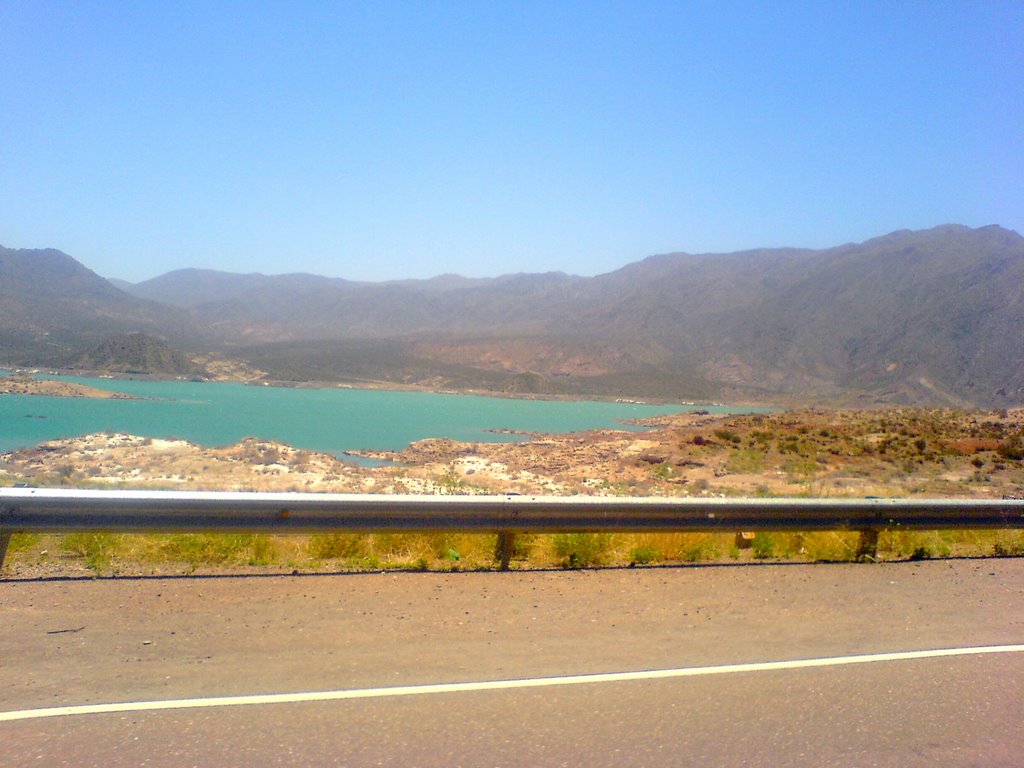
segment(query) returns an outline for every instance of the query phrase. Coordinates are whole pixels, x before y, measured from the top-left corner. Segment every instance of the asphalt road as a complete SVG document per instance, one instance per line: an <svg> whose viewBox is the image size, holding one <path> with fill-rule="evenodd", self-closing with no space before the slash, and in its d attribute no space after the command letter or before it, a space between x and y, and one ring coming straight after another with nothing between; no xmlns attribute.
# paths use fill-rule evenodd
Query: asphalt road
<svg viewBox="0 0 1024 768"><path fill-rule="evenodd" d="M761 565L497 574L411 574L24 581L0 582L0 712L94 704L535 678L1024 643L1024 559L998 559L870 565ZM1012 652L698 676L326 701L73 715L0 722L0 766L126 766L399 765L403 766L628 765L1021 765L1024 761L1024 653Z"/></svg>

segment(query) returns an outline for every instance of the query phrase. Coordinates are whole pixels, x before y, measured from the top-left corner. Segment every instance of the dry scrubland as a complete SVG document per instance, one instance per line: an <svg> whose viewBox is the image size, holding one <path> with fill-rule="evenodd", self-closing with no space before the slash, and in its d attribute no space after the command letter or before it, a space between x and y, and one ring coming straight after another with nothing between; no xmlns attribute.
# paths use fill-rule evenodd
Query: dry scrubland
<svg viewBox="0 0 1024 768"><path fill-rule="evenodd" d="M535 436L519 444L485 444L425 439L398 453L373 453L395 465L363 468L323 454L256 439L212 450L177 439L160 440L119 434L101 434L48 443L0 457L0 484L111 488L445 494L489 493L693 496L937 497L992 498L1024 496L1024 410L973 412L905 408L871 411L801 410L766 415L722 416L694 413L647 420L647 432L597 431L565 436ZM307 536L78 534L65 536L15 536L8 567L19 573L161 573L228 568L281 568L309 570L413 568L470 569L495 567L495 536L459 534L331 534ZM749 559L843 560L855 556L856 533L831 532L810 534L758 534L749 550L736 549L734 537L720 534L572 534L516 537L515 567L569 567ZM880 538L880 558L1024 554L1024 532L888 532Z"/></svg>

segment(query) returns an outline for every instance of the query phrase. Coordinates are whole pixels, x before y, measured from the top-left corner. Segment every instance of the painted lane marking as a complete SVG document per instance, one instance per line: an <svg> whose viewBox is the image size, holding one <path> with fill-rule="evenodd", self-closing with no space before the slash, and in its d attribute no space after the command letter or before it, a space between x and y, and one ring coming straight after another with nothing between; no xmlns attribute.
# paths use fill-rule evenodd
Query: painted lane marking
<svg viewBox="0 0 1024 768"><path fill-rule="evenodd" d="M294 703L512 689L649 680L749 672L758 672L959 656L1024 652L1024 644L898 652L712 666L520 679L388 687L329 691L131 702L72 706L0 712L0 722L64 716L268 704Z"/></svg>

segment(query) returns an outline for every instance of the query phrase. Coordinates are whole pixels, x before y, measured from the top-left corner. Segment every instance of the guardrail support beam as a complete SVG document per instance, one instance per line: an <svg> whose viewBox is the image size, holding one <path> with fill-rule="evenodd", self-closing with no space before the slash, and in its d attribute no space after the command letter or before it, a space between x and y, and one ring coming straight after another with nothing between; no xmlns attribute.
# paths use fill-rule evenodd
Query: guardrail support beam
<svg viewBox="0 0 1024 768"><path fill-rule="evenodd" d="M10 541L12 537L12 533L8 531L4 531L0 530L0 572L2 572L4 561Z"/></svg>
<svg viewBox="0 0 1024 768"><path fill-rule="evenodd" d="M856 555L857 562L873 561L877 560L877 552L880 529L870 528L861 530Z"/></svg>
<svg viewBox="0 0 1024 768"><path fill-rule="evenodd" d="M498 533L497 550L497 554L499 559L501 571L508 571L510 567L510 562L513 554L515 533L510 532L503 532Z"/></svg>

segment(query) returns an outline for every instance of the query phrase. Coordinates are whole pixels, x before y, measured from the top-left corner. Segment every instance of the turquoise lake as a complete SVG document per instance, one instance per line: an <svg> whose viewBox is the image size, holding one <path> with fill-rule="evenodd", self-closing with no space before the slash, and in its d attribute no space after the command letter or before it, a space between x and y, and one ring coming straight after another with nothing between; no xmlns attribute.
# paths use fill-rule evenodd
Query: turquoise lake
<svg viewBox="0 0 1024 768"><path fill-rule="evenodd" d="M340 454L348 450L399 450L414 441L430 437L444 437L468 441L511 441L523 438L490 430L510 430L522 432L563 433L596 428L623 428L625 420L690 410L707 410L713 412L748 412L756 410L715 406L658 405L584 401L544 401L416 392L346 389L304 389L261 387L230 383L138 381L58 377L62 380L130 394L146 400L115 400L14 395L0 395L0 452L31 446L47 440L104 431L124 432L151 437L179 437L207 446L231 444L249 436L280 441L301 448Z"/></svg>

